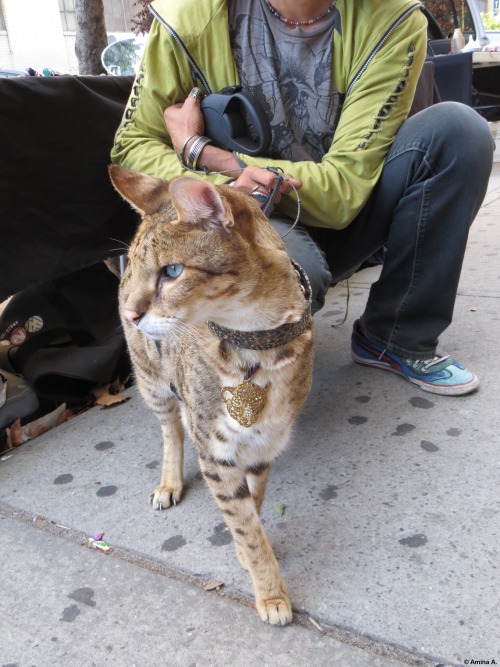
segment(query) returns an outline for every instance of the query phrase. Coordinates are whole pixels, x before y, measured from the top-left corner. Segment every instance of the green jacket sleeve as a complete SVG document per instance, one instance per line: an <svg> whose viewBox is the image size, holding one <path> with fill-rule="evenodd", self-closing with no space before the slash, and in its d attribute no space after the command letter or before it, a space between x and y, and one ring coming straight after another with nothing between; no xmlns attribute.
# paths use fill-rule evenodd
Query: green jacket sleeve
<svg viewBox="0 0 500 667"><path fill-rule="evenodd" d="M164 121L163 114L164 109L175 103L184 101L194 84L188 61L175 45L165 29L155 20L150 31L144 55L127 105L120 125L117 131L111 153L112 162L127 168L168 180L191 173L182 167L176 154L173 149ZM202 178L206 178L216 183L224 183L228 177L223 175L205 177L201 174L196 175ZM227 79L228 71L222 74L223 81ZM235 70L229 69L233 76ZM232 62L231 54L228 61Z"/></svg>

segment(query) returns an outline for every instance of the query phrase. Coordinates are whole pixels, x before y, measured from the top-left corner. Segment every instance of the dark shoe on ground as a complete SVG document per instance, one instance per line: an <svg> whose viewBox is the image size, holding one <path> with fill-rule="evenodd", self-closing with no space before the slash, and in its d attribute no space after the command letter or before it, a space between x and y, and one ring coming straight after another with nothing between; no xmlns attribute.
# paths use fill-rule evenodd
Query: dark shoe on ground
<svg viewBox="0 0 500 667"><path fill-rule="evenodd" d="M454 396L466 394L475 390L479 385L479 381L476 375L463 367L459 362L454 360L449 356L437 356L432 359L422 360L403 359L368 339L361 331L358 319L354 324L351 342L352 357L355 362L364 365L389 370L403 377L425 391L442 395Z"/></svg>

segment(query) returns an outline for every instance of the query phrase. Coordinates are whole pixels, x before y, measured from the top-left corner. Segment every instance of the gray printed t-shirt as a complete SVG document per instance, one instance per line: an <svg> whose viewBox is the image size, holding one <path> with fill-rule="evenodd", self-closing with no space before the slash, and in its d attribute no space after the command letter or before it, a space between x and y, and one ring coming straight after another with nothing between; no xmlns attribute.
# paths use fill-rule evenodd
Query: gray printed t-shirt
<svg viewBox="0 0 500 667"><path fill-rule="evenodd" d="M265 111L271 125L272 139L268 156L276 159L320 161L331 145L334 129L334 121L339 102L339 96L331 81L332 57L332 31L339 14L335 11L317 25L304 30L300 27L292 29L283 24L272 15L263 0L228 0L230 34L232 49L243 89L256 97Z"/></svg>

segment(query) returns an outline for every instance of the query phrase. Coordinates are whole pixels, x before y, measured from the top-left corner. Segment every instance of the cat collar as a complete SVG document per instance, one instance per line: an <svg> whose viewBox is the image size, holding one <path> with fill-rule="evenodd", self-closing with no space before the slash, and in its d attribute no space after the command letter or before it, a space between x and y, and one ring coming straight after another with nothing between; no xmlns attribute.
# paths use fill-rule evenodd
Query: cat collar
<svg viewBox="0 0 500 667"><path fill-rule="evenodd" d="M293 323L286 323L274 329L249 331L245 331L232 329L221 326L212 321L208 321L207 325L212 332L220 339L237 347L255 350L269 350L286 344L302 334L308 328L311 318L311 288L309 280L306 273L299 264L292 260L291 261L297 273L304 293L307 304L300 320Z"/></svg>

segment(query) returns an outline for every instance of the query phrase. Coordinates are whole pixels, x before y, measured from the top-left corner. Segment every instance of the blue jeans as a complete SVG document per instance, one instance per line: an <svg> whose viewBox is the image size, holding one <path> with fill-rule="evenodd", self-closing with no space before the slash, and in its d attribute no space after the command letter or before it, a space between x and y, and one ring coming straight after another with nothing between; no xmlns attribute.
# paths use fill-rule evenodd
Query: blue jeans
<svg viewBox="0 0 500 667"><path fill-rule="evenodd" d="M428 108L409 118L401 127L387 155L381 176L368 202L349 226L343 230L308 228L309 233L324 252L334 283L353 274L367 258L384 245L387 249L380 278L372 285L361 323L362 331L373 341L401 356L412 359L432 358L435 354L439 336L451 322L469 229L485 196L492 167L494 144L488 124L471 108L457 103L445 102ZM317 303L321 303L326 268L323 260L312 277ZM311 264L310 238L299 254L308 257L307 264ZM295 245L292 256L301 264ZM308 234L301 228L299 234Z"/></svg>

